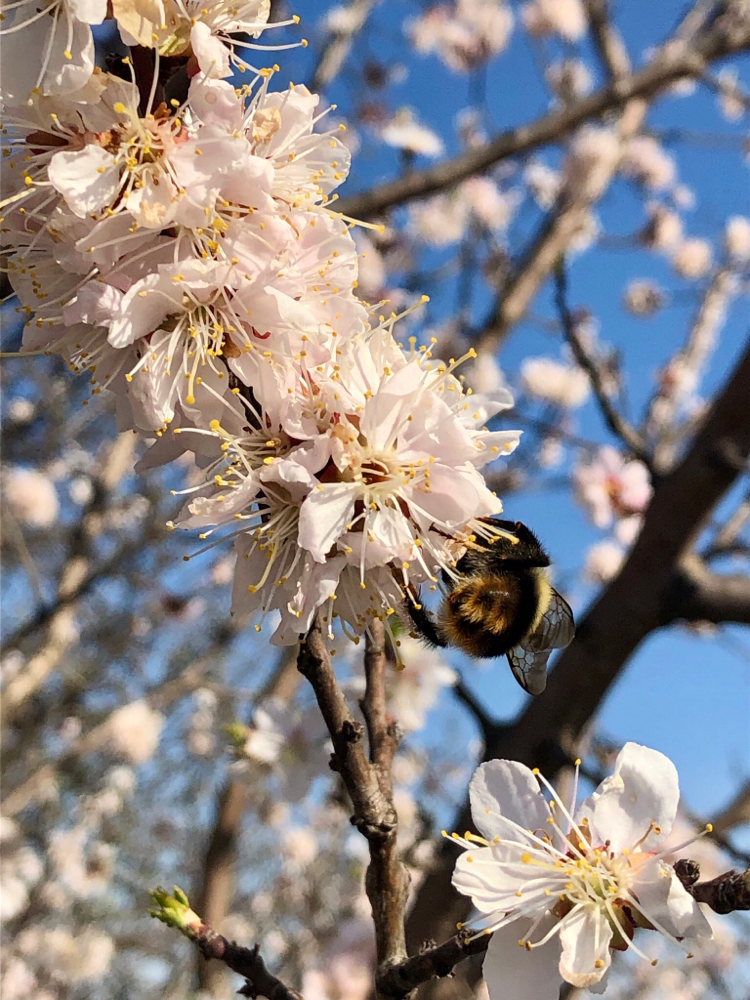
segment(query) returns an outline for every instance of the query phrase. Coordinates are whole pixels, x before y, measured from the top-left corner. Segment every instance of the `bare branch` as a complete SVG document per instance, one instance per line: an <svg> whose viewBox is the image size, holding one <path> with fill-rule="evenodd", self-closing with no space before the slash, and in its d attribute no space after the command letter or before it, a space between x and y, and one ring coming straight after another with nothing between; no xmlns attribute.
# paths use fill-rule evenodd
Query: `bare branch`
<svg viewBox="0 0 750 1000"><path fill-rule="evenodd" d="M614 405L606 386L605 377L597 362L586 350L579 334L575 319L570 311L567 301L567 273L562 260L555 269L555 301L565 335L577 363L588 375L602 415L609 429L623 442L633 455L646 465L651 471L651 456L647 451L643 439Z"/></svg>
<svg viewBox="0 0 750 1000"><path fill-rule="evenodd" d="M585 0L590 29L599 58L610 80L615 83L623 79L630 71L630 62L624 45L619 35L612 26L609 15L609 0Z"/></svg>
<svg viewBox="0 0 750 1000"><path fill-rule="evenodd" d="M237 846L248 797L248 785L245 780L228 780L218 795L214 823L208 838L197 897L199 910L209 925L220 926L228 913L235 887L233 866L236 858ZM255 703L271 697L287 702L291 699L299 680L293 647L287 647L287 652L257 697ZM213 995L219 995L224 972L220 966L200 963L198 970L199 986Z"/></svg>
<svg viewBox="0 0 750 1000"><path fill-rule="evenodd" d="M177 886L172 896L160 887L150 893L154 907L150 912L151 916L174 928L195 943L205 959L216 959L223 962L228 968L245 978L246 982L239 994L252 998L264 997L268 1000L305 1000L298 991L286 985L268 971L261 956L258 944L251 948L239 945L214 931L191 909L186 895Z"/></svg>
<svg viewBox="0 0 750 1000"><path fill-rule="evenodd" d="M720 574L710 571L698 556L690 554L681 560L676 572L672 588L667 598L667 605L674 620L681 619L688 621L705 621L714 623L731 622L750 624L750 578L744 574Z"/></svg>
<svg viewBox="0 0 750 1000"><path fill-rule="evenodd" d="M703 370L716 343L718 329L723 322L729 300L737 290L737 278L734 268L726 264L715 271L703 295L695 316L689 328L685 344L671 364L677 364L681 372L691 373L696 379ZM661 388L656 392L649 405L644 430L647 439L653 443L655 466L661 470L669 467L673 461L680 437L675 426L675 421L689 391L688 386L694 383L692 379L665 379Z"/></svg>
<svg viewBox="0 0 750 1000"><path fill-rule="evenodd" d="M712 819L713 834L723 834L737 826L750 822L750 779L747 779L732 800L717 816ZM750 861L746 862L750 865Z"/></svg>
<svg viewBox="0 0 750 1000"><path fill-rule="evenodd" d="M418 986L432 979L449 976L457 964L470 956L484 953L489 943L490 935L473 935L467 931L462 931L441 945L425 947L416 954L378 976L377 987L380 994L390 1000L403 1000Z"/></svg>
<svg viewBox="0 0 750 1000"><path fill-rule="evenodd" d="M692 46L662 50L644 69L577 102L555 110L531 123L501 134L485 145L432 168L414 172L370 190L341 200L336 206L345 214L359 218L370 218L407 201L432 194L452 186L509 158L559 140L587 121L599 118L610 110L621 107L634 99L649 99L680 78L701 76L706 62L743 50L750 45L750 24L729 33L716 27L696 38Z"/></svg>
<svg viewBox="0 0 750 1000"><path fill-rule="evenodd" d="M683 885L697 901L706 904L716 913L723 914L750 909L750 868L741 873L731 870L709 881L699 882L699 863L689 860L682 860L675 863L674 869Z"/></svg>
<svg viewBox="0 0 750 1000"><path fill-rule="evenodd" d="M482 733L484 741L486 744L498 728L498 723L490 715L484 707L469 689L463 680L459 678L452 688L456 698L464 705L471 715Z"/></svg>
<svg viewBox="0 0 750 1000"><path fill-rule="evenodd" d="M739 551L747 552L748 546L739 540L739 535L750 520L750 490L738 507L727 519L717 532L713 540L701 554L701 558L705 561L715 557Z"/></svg>

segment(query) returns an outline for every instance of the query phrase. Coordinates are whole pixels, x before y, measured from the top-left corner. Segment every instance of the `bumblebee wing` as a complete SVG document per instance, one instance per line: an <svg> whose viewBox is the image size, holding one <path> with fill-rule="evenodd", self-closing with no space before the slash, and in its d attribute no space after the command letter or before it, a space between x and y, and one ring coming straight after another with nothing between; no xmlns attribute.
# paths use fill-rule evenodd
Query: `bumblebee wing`
<svg viewBox="0 0 750 1000"><path fill-rule="evenodd" d="M507 652L507 658L514 676L523 689L532 695L540 695L546 687L546 666L550 654L549 649L541 650L534 650L520 646L515 646Z"/></svg>
<svg viewBox="0 0 750 1000"><path fill-rule="evenodd" d="M524 645L531 650L538 651L563 648L569 645L575 634L575 626L572 612L566 601L553 589L548 607L534 632L525 638Z"/></svg>
<svg viewBox="0 0 750 1000"><path fill-rule="evenodd" d="M534 632L524 638L523 644L512 648L507 654L511 670L521 686L530 694L537 695L543 692L546 686L546 668L551 649L565 648L574 639L575 627L572 612L568 604L557 592L553 590L549 605Z"/></svg>

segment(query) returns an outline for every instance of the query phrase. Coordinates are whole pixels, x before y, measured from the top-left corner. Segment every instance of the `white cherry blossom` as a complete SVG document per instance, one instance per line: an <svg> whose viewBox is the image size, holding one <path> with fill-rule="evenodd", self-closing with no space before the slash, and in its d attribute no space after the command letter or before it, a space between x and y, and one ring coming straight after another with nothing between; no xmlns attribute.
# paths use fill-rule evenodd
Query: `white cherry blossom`
<svg viewBox="0 0 750 1000"><path fill-rule="evenodd" d="M653 492L648 471L642 463L636 460L625 461L618 451L610 446L603 446L594 457L579 463L574 472L574 482L576 495L597 527L604 528L609 527L615 519L619 520L642 512L648 504Z"/></svg>
<svg viewBox="0 0 750 1000"><path fill-rule="evenodd" d="M617 757L613 772L574 813L575 803L567 807L540 774L515 761L495 760L481 765L470 782L472 818L481 835L452 836L466 850L457 861L452 884L471 897L487 933L493 932L483 967L491 1000L556 1000L562 979L574 986L602 992L614 949L646 956L634 939L637 928L654 930L688 953L691 940L711 936L710 925L664 858L669 852L666 842L676 816L679 797L677 772L670 760L657 751L628 742ZM542 786L552 795L548 801L542 793Z"/></svg>
<svg viewBox="0 0 750 1000"><path fill-rule="evenodd" d="M126 44L156 48L161 54L172 56L192 53L202 73L209 77L220 78L232 75L233 65L242 70L248 67L243 57L237 54L235 48L257 49L263 47L233 36L245 33L257 38L267 26L271 0L212 0L211 4L200 0L112 0L112 10ZM296 17L275 26L295 24L300 20Z"/></svg>
<svg viewBox="0 0 750 1000"><path fill-rule="evenodd" d="M94 70L94 44L91 26L101 24L107 14L107 0L26 0L3 4L3 26L0 30L0 37L7 38L3 46L3 96L13 102L25 102L34 91L49 95L68 94L84 86ZM29 58L29 53L37 53L39 58Z"/></svg>

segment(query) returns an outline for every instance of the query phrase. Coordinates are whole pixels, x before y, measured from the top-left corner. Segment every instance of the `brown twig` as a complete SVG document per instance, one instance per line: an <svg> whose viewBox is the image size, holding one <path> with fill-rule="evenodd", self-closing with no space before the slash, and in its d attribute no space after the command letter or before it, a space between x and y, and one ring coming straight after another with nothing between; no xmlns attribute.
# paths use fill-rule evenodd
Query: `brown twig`
<svg viewBox="0 0 750 1000"><path fill-rule="evenodd" d="M509 158L557 141L568 135L585 122L597 119L613 109L621 107L634 99L650 99L680 78L701 76L706 62L743 50L750 45L750 25L730 33L718 28L701 33L690 46L661 50L655 59L643 69L580 100L543 116L530 124L502 133L485 145L432 168L411 173L367 191L341 200L337 205L343 213L359 218L370 218L400 204L444 190Z"/></svg>
<svg viewBox="0 0 750 1000"><path fill-rule="evenodd" d="M731 870L711 880L699 882L700 869L697 862L686 859L675 863L674 870L683 885L696 901L706 904L716 913L725 914L732 912L750 910L750 869L740 872Z"/></svg>
<svg viewBox="0 0 750 1000"><path fill-rule="evenodd" d="M257 944L252 948L243 947L215 932L205 925L201 926L194 939L205 959L219 959L230 969L246 979L246 984L237 992L241 995L252 998L264 997L268 1000L304 1000L301 993L283 983L268 971L262 958Z"/></svg>
<svg viewBox="0 0 750 1000"><path fill-rule="evenodd" d="M194 942L205 959L215 959L221 961L231 970L245 978L245 985L238 992L242 995L253 999L263 997L267 1000L304 1000L302 994L288 986L268 971L261 956L258 944L251 948L237 944L215 931L203 921L201 917L190 908L189 900L183 891L176 887L173 895L159 887L149 893L154 907L150 911L150 915L177 930L190 940Z"/></svg>
<svg viewBox="0 0 750 1000"><path fill-rule="evenodd" d="M379 975L377 981L378 992L390 1000L401 1000L409 995L418 986L432 979L449 976L457 964L470 956L484 953L489 943L490 935L482 934L473 937L469 931L461 931L443 944L424 947L415 955Z"/></svg>
<svg viewBox="0 0 750 1000"><path fill-rule="evenodd" d="M385 662L382 627L376 622L368 639L365 665L367 680L363 709L370 738L369 760L363 745L364 727L354 719L335 675L320 623L316 620L299 648L298 668L311 684L334 745L331 767L340 774L352 803L353 811L352 822L368 840L370 859L366 879L366 889L373 911L378 967L381 973L406 958L404 916L409 880L408 872L398 858L396 849L397 817L392 801L391 763L398 741L398 729L386 717L384 688Z"/></svg>
<svg viewBox="0 0 750 1000"><path fill-rule="evenodd" d="M651 458L640 435L614 405L606 386L604 374L596 360L588 353L578 332L576 321L568 305L567 299L568 283L564 262L560 261L555 269L555 303L567 342L570 346L577 364L587 373L600 410L608 427L626 446L632 454L642 462L653 472Z"/></svg>

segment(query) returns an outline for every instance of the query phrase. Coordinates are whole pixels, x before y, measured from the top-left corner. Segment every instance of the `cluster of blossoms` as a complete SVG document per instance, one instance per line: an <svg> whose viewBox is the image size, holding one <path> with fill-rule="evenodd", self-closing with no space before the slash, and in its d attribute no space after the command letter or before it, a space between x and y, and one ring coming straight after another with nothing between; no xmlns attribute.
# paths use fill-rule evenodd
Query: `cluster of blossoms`
<svg viewBox="0 0 750 1000"><path fill-rule="evenodd" d="M539 773L511 760L494 760L480 766L470 785L472 816L480 835L452 836L466 850L457 861L452 883L472 899L486 932L493 932L484 963L484 975L491 1000L507 997L510 983L515 1000L556 1000L561 981L599 993L604 991L614 949L646 957L634 938L637 929L655 930L690 955L690 943L711 936L710 925L665 858L688 844L667 847L667 840L677 815L679 792L677 772L671 761L656 751L628 742L617 757L613 773L575 810L577 781L568 807Z"/></svg>
<svg viewBox="0 0 750 1000"><path fill-rule="evenodd" d="M393 336L395 316L373 318L375 309L356 297L358 259L349 221L330 209L332 191L347 177L350 157L336 130L316 132L318 99L302 85L271 91L272 71L257 71L251 82L237 89L226 81L232 51L227 32L261 30L268 4L244 4L230 15L221 3L197 12L184 0L160 7L163 25L152 24L155 70L145 87L125 58L123 70L130 80L94 69L77 89L48 84L49 56L41 85L8 104L3 239L10 248L9 274L25 315L24 349L60 353L76 372L90 372L95 393L105 388L116 394L119 425L155 439L140 465L143 470L191 453L206 473L176 523L208 534L229 526L238 556L233 605L237 611L280 612L274 642L290 644L309 628L315 611L325 605L329 631L334 616L359 635L373 617L388 614L419 584L454 566L477 519L500 512L501 503L485 484L479 468L516 447L518 433L487 430L487 421L513 402L507 390L473 396L454 373L456 362L440 363L412 337L406 350ZM184 54L190 80L186 100L170 99L157 74L160 53ZM39 23L19 5L9 31L31 31ZM74 28L81 4L51 4ZM125 42L147 38L116 15ZM186 13L195 19L187 36L174 20ZM48 40L50 54L58 40L54 30Z"/></svg>

